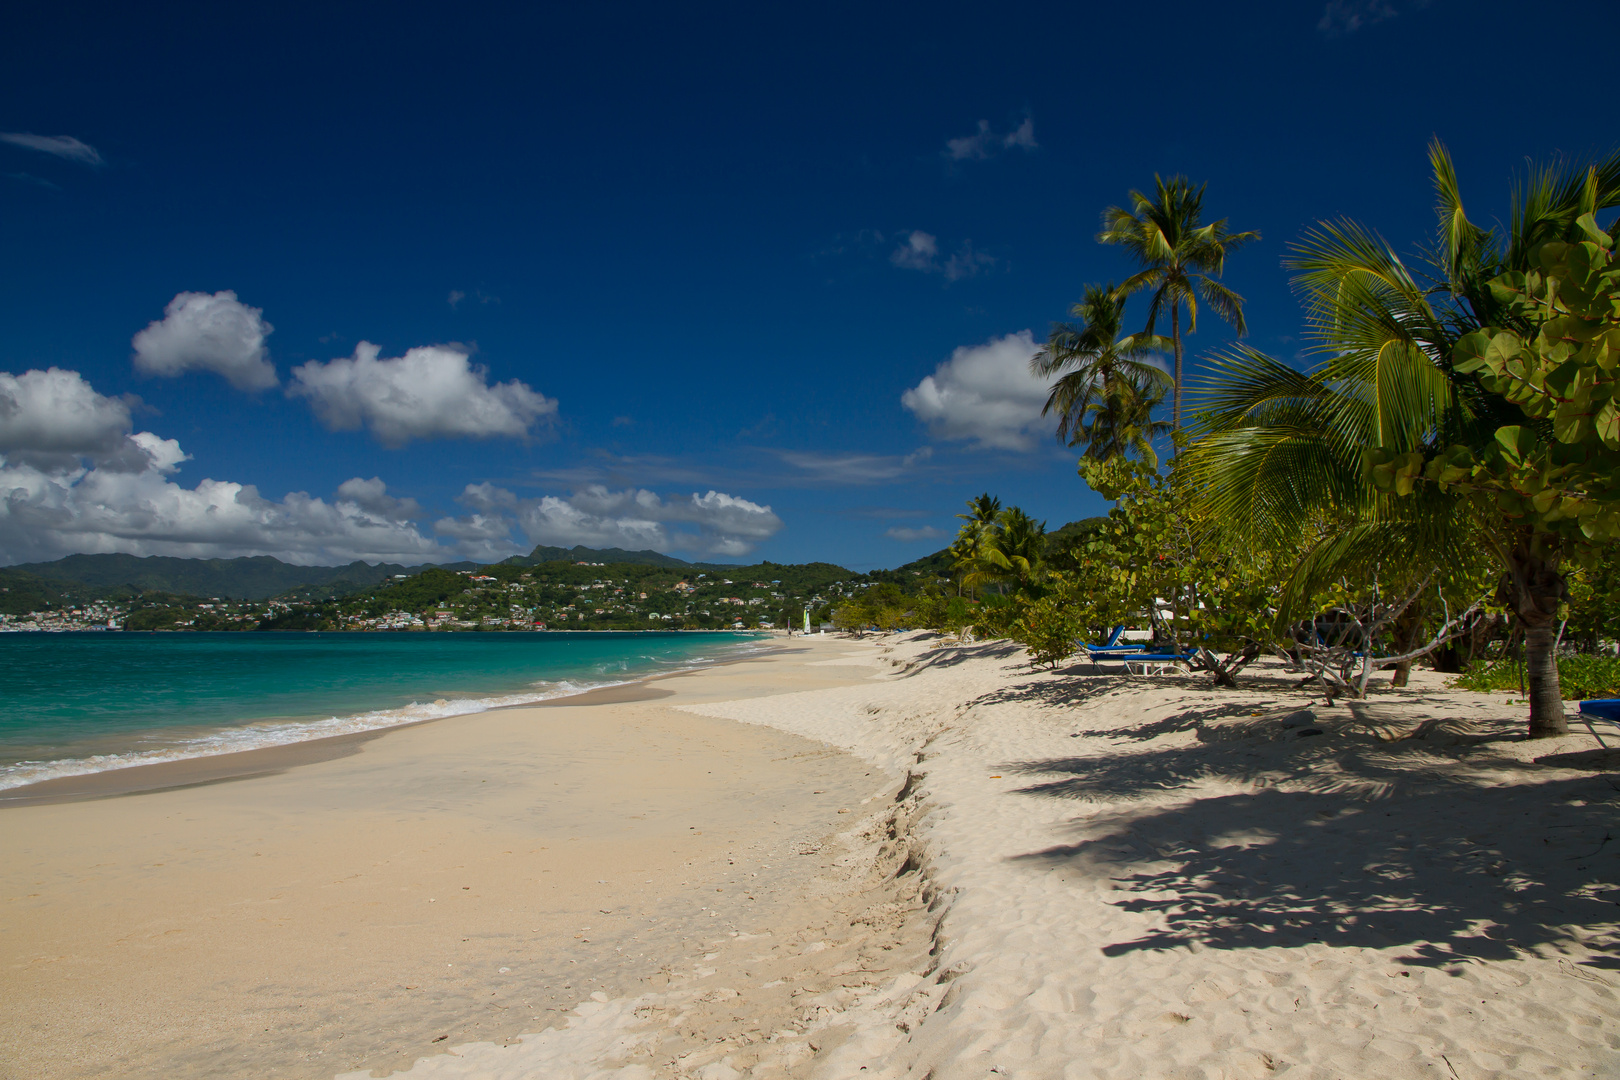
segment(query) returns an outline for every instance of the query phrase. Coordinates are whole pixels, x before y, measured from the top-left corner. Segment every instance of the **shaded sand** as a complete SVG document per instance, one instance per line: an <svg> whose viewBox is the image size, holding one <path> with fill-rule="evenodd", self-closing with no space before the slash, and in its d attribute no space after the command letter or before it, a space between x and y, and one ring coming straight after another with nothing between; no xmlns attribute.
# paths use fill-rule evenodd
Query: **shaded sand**
<svg viewBox="0 0 1620 1080"><path fill-rule="evenodd" d="M703 1031L721 995L738 1017L755 1015L770 992L746 962L691 984L585 1005L566 1027L506 1047L472 1044L418 1063L410 1077L689 1077L1148 1078L1292 1077L1313 1080L1620 1076L1620 821L1620 777L1587 733L1529 743L1516 739L1524 711L1501 697L1443 690L1441 678L1420 673L1413 688L1329 709L1276 668L1261 668L1242 690L1210 692L1190 678L1129 678L1080 664L1056 673L1033 673L1007 645L956 646L915 635L847 647L815 670L869 669L856 684L738 700L679 704L687 712L769 726L844 747L875 766L907 770L890 825L849 835L847 859L879 862L900 841L936 919L934 950L912 968L843 991L861 997L833 1010L833 996L806 994L795 1022L820 1050L794 1060L777 1049L798 1046L794 1032Z"/></svg>
<svg viewBox="0 0 1620 1080"><path fill-rule="evenodd" d="M916 966L928 942L912 884L890 880L867 892L875 868L864 846L835 839L854 822L888 818L898 780L849 756L787 734L676 710L675 705L848 684L865 672L807 667L844 646L796 640L776 654L625 688L562 702L455 717L360 739L212 762L206 775L185 764L48 795L74 801L0 808L0 1077L320 1077L351 1069L389 1071L471 1040L504 1041L563 1022L575 1007L703 981L721 967L794 974L785 1003L807 985L834 991L830 969ZM719 1000L701 1028L757 1028L767 1015L737 1016ZM157 791L102 798L132 781ZM803 1039L793 1054L815 1054Z"/></svg>

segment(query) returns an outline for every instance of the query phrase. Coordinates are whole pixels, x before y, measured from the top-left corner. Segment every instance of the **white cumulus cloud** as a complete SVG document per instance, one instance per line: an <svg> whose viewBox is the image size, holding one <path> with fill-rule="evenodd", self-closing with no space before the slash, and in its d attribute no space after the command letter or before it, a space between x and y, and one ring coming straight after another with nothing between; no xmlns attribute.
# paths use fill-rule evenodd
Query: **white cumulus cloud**
<svg viewBox="0 0 1620 1080"><path fill-rule="evenodd" d="M979 446L1025 452L1035 445L1034 431L1046 425L1040 413L1049 392L1050 380L1031 374L1028 363L1038 347L1028 329L977 345L959 347L935 371L901 396L902 405L927 424L934 437L951 440L973 439Z"/></svg>
<svg viewBox="0 0 1620 1080"><path fill-rule="evenodd" d="M372 510L340 494L330 502L296 491L277 501L264 498L254 486L206 478L189 488L170 478L186 458L177 443L142 431L130 440L146 452L146 468L119 467L113 462L95 463L72 470L46 469L0 458L0 562L49 560L73 553L117 552L204 558L269 555L298 564L337 564L355 560L424 562L454 558L457 553L422 534L410 521Z"/></svg>
<svg viewBox="0 0 1620 1080"><path fill-rule="evenodd" d="M77 552L111 552L203 558L268 555L299 564L336 564L355 560L420 562L447 559L454 554L418 531L412 523L375 514L341 496L330 503L297 491L276 502L262 497L254 486L205 478L189 489L171 480L159 460L138 473L97 466L72 473L48 472L25 465L0 464L0 556L7 562L46 560ZM178 451L170 439L159 442Z"/></svg>
<svg viewBox="0 0 1620 1080"><path fill-rule="evenodd" d="M556 415L558 403L517 380L490 385L486 368L472 365L465 350L449 345L412 348L399 358L380 358L380 347L361 341L352 357L325 362L311 361L294 369L288 393L305 397L324 424L337 431L367 427L382 444L398 448L413 439L444 437L528 437L535 425Z"/></svg>
<svg viewBox="0 0 1620 1080"><path fill-rule="evenodd" d="M959 248L948 256L942 257L937 238L933 235L920 230L914 230L902 237L900 242L890 255L890 262L899 268L942 274L949 282L972 276L994 265L997 261L994 257L975 250L970 240L965 240Z"/></svg>
<svg viewBox="0 0 1620 1080"><path fill-rule="evenodd" d="M938 250L937 238L931 234L920 230L914 230L901 239L901 244L891 253L890 260L892 264L902 268L915 269L927 272L936 269Z"/></svg>
<svg viewBox="0 0 1620 1080"><path fill-rule="evenodd" d="M130 403L100 394L77 372L53 368L16 375L0 372L0 564L53 559L69 554L110 552L188 557L269 555L300 564L330 564L354 561L442 561L472 554L471 546L447 546L422 533L410 519L422 512L413 499L391 496L382 480L356 477L343 483L330 501L297 491L272 501L251 485L205 478L188 488L174 478L190 458L176 441L145 430L130 435Z"/></svg>
<svg viewBox="0 0 1620 1080"><path fill-rule="evenodd" d="M886 530L884 535L890 538L904 542L914 542L920 540L935 540L948 536L947 532L932 526L924 526L919 528L899 527L892 527Z"/></svg>
<svg viewBox="0 0 1620 1080"><path fill-rule="evenodd" d="M10 133L0 132L0 142L10 144L93 166L103 165L103 159L95 148L72 136L41 136L28 133Z"/></svg>
<svg viewBox="0 0 1620 1080"><path fill-rule="evenodd" d="M370 513L391 519L408 519L421 515L421 506L412 498L399 498L388 494L386 484L379 478L375 476L368 480L356 477L346 481L337 488L337 499L349 502Z"/></svg>
<svg viewBox="0 0 1620 1080"><path fill-rule="evenodd" d="M129 400L100 395L78 372L53 367L46 370L30 370L18 375L0 372L0 454L44 464L67 462L82 456L111 454L122 447L132 424Z"/></svg>
<svg viewBox="0 0 1620 1080"><path fill-rule="evenodd" d="M945 156L952 161L988 159L1003 150L1017 148L1029 151L1039 147L1034 136L1032 119L1026 117L1017 128L1004 134L993 132L989 121L979 120L974 134L947 140Z"/></svg>
<svg viewBox="0 0 1620 1080"><path fill-rule="evenodd" d="M261 390L279 384L274 366L269 360L265 340L274 328L262 318L262 310L242 304L234 291L227 290L216 293L181 292L166 306L163 320L152 322L132 338L134 367L147 375L174 377L190 370L209 370L220 374L240 390Z"/></svg>
<svg viewBox="0 0 1620 1080"><path fill-rule="evenodd" d="M520 530L531 545L617 547L633 550L683 551L703 556L743 556L780 530L784 524L771 508L716 490L667 499L650 490L635 488L613 490L601 485L585 485L564 498L556 495L522 500L511 492L486 483L467 486L459 500L475 512L468 517L443 519L434 526L438 532L468 542L504 537L513 527Z"/></svg>

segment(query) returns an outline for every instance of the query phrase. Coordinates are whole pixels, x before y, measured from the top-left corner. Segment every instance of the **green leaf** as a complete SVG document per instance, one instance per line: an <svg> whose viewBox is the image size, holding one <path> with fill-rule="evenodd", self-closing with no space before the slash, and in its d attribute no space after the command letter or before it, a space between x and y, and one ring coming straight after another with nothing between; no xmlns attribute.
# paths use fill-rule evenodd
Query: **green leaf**
<svg viewBox="0 0 1620 1080"><path fill-rule="evenodd" d="M1492 335L1485 331L1476 331L1466 335L1457 342L1453 352L1453 367L1460 372L1468 373L1485 369L1497 375L1503 374L1510 362L1518 359L1524 351L1524 344L1519 336L1509 331L1502 331Z"/></svg>
<svg viewBox="0 0 1620 1080"><path fill-rule="evenodd" d="M1536 445L1536 437L1532 429L1521 426L1507 426L1496 429L1495 440L1508 460L1515 464L1520 464Z"/></svg>
<svg viewBox="0 0 1620 1080"><path fill-rule="evenodd" d="M1607 251L1612 246L1612 241L1606 232L1598 227L1594 214L1589 212L1581 215L1576 221L1576 225L1586 234L1593 244Z"/></svg>

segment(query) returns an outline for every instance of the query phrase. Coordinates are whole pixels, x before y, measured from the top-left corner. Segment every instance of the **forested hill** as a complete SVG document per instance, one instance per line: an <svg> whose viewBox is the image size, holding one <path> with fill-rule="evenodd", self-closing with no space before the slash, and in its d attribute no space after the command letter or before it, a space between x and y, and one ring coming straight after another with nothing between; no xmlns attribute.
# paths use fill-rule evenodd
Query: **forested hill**
<svg viewBox="0 0 1620 1080"><path fill-rule="evenodd" d="M80 554L53 561L0 568L0 581L19 611L67 599L62 590L82 599L113 594L161 593L182 596L262 601L276 596L315 599L352 595L404 577L414 577L430 567L356 562L341 566L299 566L267 556L226 559L193 559L158 556L141 557L125 554ZM531 556L508 559L503 566L528 567L586 564L577 569L589 579L591 567L632 566L664 569L696 579L701 574L718 579L779 581L796 589L822 589L832 582L860 577L848 569L826 563L784 565L767 562L749 565L691 563L650 551L630 552L619 549L537 547ZM462 562L441 565L448 571L476 570L481 564Z"/></svg>
<svg viewBox="0 0 1620 1080"><path fill-rule="evenodd" d="M267 556L226 559L193 559L159 556L140 557L126 554L77 554L53 562L24 564L7 568L49 582L78 584L99 590L131 589L193 596L261 600L298 590L313 588L339 595L365 588L399 575L418 572L421 568L386 563L373 566L359 561L341 566L298 566ZM476 563L451 564L450 569L471 569Z"/></svg>

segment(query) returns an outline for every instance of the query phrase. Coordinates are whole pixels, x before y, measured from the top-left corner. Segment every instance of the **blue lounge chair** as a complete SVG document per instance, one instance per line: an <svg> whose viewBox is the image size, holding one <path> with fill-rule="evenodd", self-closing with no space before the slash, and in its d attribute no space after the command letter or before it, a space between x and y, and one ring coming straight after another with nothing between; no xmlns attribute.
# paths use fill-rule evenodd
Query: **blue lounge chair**
<svg viewBox="0 0 1620 1080"><path fill-rule="evenodd" d="M1579 702L1579 713L1584 716L1612 721L1620 724L1620 699L1590 699Z"/></svg>
<svg viewBox="0 0 1620 1080"><path fill-rule="evenodd" d="M1601 720L1620 726L1620 699L1590 699L1579 702L1579 715L1601 747L1608 747L1591 723L1593 719Z"/></svg>
<svg viewBox="0 0 1620 1080"><path fill-rule="evenodd" d="M1076 644L1080 647L1089 651L1104 648L1108 648L1116 646L1125 629L1123 625L1113 627L1106 641L1101 645L1093 645L1077 640Z"/></svg>
<svg viewBox="0 0 1620 1080"><path fill-rule="evenodd" d="M1101 645L1091 645L1081 642L1076 643L1094 658L1100 655L1106 658L1115 652L1128 652L1140 649L1140 643L1119 643L1125 629L1123 625L1114 626L1106 642Z"/></svg>
<svg viewBox="0 0 1620 1080"><path fill-rule="evenodd" d="M1190 662L1197 654L1195 650L1183 653L1106 653L1099 657L1094 655L1093 659L1105 659L1125 662L1127 674L1148 674L1148 667L1156 668L1153 674L1162 674L1167 668ZM1140 666L1142 670L1138 672L1133 670L1132 664Z"/></svg>

